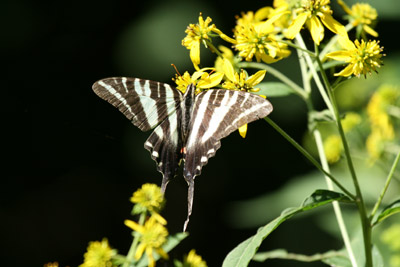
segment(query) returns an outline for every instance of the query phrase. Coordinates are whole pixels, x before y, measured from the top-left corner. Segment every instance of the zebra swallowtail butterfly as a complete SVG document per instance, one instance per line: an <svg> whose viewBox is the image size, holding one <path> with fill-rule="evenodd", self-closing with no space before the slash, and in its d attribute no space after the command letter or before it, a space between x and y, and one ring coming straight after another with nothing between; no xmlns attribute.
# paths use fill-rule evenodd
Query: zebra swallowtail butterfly
<svg viewBox="0 0 400 267"><path fill-rule="evenodd" d="M268 115L274 109L269 101L257 95L242 91L219 89L211 89L195 95L195 86L191 83L184 94L167 84L143 79L122 77L113 77L97 81L93 86L93 90L98 96L107 101L117 108L136 126L142 131L146 131L155 128L143 146L151 153L152 159L156 161L158 170L163 174L161 189L164 194L168 182L175 176L181 160L184 159L183 174L188 186L188 214L184 226L185 231L192 210L194 187L194 180L196 176L200 175L202 167L207 164L209 158L214 156L221 145L220 140L243 125Z"/></svg>

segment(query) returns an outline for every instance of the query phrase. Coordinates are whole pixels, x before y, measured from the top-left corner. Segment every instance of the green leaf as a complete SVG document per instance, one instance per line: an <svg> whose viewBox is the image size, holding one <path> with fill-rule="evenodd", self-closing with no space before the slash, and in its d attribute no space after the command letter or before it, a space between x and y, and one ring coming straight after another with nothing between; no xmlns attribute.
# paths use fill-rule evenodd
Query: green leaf
<svg viewBox="0 0 400 267"><path fill-rule="evenodd" d="M281 97L289 95L296 92L292 89L292 88L285 84L280 82L263 82L257 85L257 87L261 90L255 93L259 95L264 95L268 97Z"/></svg>
<svg viewBox="0 0 400 267"><path fill-rule="evenodd" d="M385 207L383 211L377 216L375 222L374 220L373 225L375 225L386 219L388 217L395 214L400 212L400 198L389 205Z"/></svg>
<svg viewBox="0 0 400 267"><path fill-rule="evenodd" d="M335 257L339 257L346 258L346 256L345 252L341 251L328 251L324 253L319 253L311 255L307 255L292 253L287 252L285 249L278 249L276 250L268 251L255 254L253 258L254 261L263 262L268 259L278 259L295 260L303 262L307 262L320 261L326 259Z"/></svg>
<svg viewBox="0 0 400 267"><path fill-rule="evenodd" d="M184 239L188 236L188 235L189 234L181 232L183 233L178 233L174 235L168 236L167 242L162 246L162 248L164 251L168 253L170 251L175 247ZM142 256L142 257L135 266L138 267L144 267L148 266L148 261L146 256ZM153 254L155 261L157 261L160 257L161 256L156 253Z"/></svg>
<svg viewBox="0 0 400 267"><path fill-rule="evenodd" d="M230 267L234 266L236 267L247 266L250 261L253 257L264 239L282 223L294 215L298 213L312 209L332 202L336 200L341 201L350 202L350 199L343 194L327 190L316 190L312 195L305 199L300 207L287 209L278 217L266 225L258 229L257 233L241 243L228 254L225 259L222 266L225 267Z"/></svg>

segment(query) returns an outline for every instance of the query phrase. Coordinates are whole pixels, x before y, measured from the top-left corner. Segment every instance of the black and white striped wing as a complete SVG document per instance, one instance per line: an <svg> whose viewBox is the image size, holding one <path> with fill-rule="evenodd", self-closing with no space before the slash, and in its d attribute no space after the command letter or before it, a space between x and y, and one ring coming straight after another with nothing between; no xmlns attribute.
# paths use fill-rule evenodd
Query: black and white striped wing
<svg viewBox="0 0 400 267"><path fill-rule="evenodd" d="M176 103L182 102L182 94L177 90L173 89L170 85L163 83L147 80L135 78L119 77L113 77L97 81L93 86L93 90L98 96L107 101L117 108L136 126L143 131L150 130L158 125L169 115L176 111Z"/></svg>
<svg viewBox="0 0 400 267"><path fill-rule="evenodd" d="M173 88L168 84L135 78L119 77L113 77L100 80L93 85L93 90L98 96L107 101L117 108L136 126L143 131L156 128L144 144L145 148L151 153L151 157L156 161L158 170L163 174L163 184L162 189L164 190L167 183L175 174L181 158L181 152L182 144L180 139L181 135L180 130L180 118L181 114L180 105L183 96L181 92Z"/></svg>
<svg viewBox="0 0 400 267"><path fill-rule="evenodd" d="M239 128L240 127L255 120L266 117L272 111L273 107L269 101L257 95L248 92L229 90L216 89L206 91L198 95L195 102L192 114L191 128L186 144L184 174L186 180L194 179L194 177L200 175L202 167L207 164L209 158L215 156L216 151L221 147L220 140Z"/></svg>

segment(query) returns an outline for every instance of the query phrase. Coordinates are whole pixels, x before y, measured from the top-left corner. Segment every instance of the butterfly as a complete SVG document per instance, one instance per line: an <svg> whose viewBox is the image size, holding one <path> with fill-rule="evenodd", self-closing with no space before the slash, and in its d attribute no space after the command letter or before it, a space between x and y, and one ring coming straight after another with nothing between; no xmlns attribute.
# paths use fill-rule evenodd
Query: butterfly
<svg viewBox="0 0 400 267"><path fill-rule="evenodd" d="M218 89L212 89L195 94L196 85L190 84L184 93L165 83L136 78L120 77L111 77L94 82L93 90L99 97L107 101L117 108L136 126L143 131L154 130L143 145L150 153L152 159L156 162L158 171L163 175L161 190L164 194L168 183L175 175L183 158L183 175L188 185L188 214L184 226L185 231L192 211L194 190L194 178L201 174L202 167L207 164L209 158L213 157L221 145L220 140L247 123L265 117L271 113L273 108L270 102L262 97L245 91Z"/></svg>

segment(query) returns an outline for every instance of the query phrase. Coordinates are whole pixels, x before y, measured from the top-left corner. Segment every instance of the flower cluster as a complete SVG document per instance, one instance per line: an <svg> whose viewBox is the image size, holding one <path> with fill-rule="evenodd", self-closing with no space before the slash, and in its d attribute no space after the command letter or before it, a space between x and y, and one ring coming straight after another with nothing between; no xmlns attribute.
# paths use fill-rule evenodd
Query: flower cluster
<svg viewBox="0 0 400 267"><path fill-rule="evenodd" d="M134 205L131 215L140 215L138 222L131 220L125 220L125 225L131 229L134 237L132 244L127 256L117 254L117 250L111 248L106 237L101 241L90 242L84 255L84 263L79 267L113 267L120 266L124 267L131 266L145 266L154 267L158 258L169 259L168 252L173 246L166 246L170 238L176 240L178 237L170 237L166 226L167 222L159 213L165 205L165 200L160 188L154 184L144 184L141 188L134 192L130 200ZM196 267L207 267L206 262L192 250L185 258L183 262L175 260L175 266ZM48 263L46 267L58 267L58 262L53 263Z"/></svg>
<svg viewBox="0 0 400 267"><path fill-rule="evenodd" d="M366 144L367 149L373 161L380 158L387 149L391 141L395 140L395 135L394 122L393 118L390 114L391 110L400 110L400 88L385 84L384 84L373 94L367 106L367 112L371 127L371 132L367 139ZM399 115L395 113L394 115Z"/></svg>

